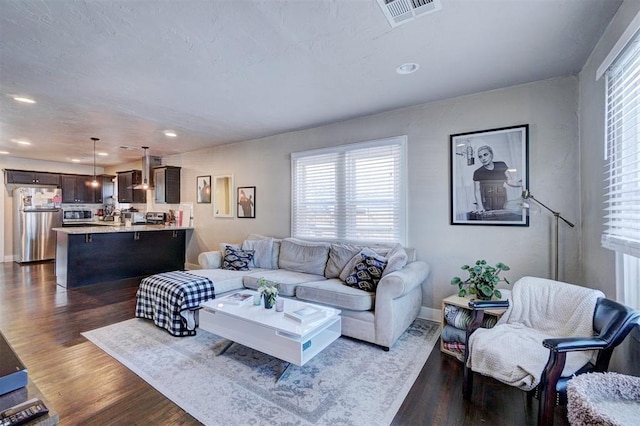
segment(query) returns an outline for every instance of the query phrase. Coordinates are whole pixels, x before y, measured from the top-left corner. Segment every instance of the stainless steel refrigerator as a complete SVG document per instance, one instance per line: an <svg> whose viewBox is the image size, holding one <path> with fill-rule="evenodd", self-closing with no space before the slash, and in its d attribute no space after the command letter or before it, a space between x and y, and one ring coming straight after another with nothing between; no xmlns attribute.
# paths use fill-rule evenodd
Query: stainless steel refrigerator
<svg viewBox="0 0 640 426"><path fill-rule="evenodd" d="M14 189L13 193L14 211L14 251L16 255L16 261L20 263L54 259L56 248L56 232L52 228L62 226L61 189L45 187L24 187Z"/></svg>

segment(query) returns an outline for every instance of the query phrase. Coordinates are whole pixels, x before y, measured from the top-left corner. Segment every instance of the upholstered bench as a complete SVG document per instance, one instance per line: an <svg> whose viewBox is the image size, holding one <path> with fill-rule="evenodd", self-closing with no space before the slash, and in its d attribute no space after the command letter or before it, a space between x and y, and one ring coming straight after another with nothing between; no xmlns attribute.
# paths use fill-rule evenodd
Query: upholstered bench
<svg viewBox="0 0 640 426"><path fill-rule="evenodd" d="M144 278L141 282L136 295L136 317L153 320L156 325L167 330L171 334L175 336L195 336L198 319L197 312L202 302L215 298L215 291L213 283L209 278L181 271L174 271L154 275Z"/></svg>

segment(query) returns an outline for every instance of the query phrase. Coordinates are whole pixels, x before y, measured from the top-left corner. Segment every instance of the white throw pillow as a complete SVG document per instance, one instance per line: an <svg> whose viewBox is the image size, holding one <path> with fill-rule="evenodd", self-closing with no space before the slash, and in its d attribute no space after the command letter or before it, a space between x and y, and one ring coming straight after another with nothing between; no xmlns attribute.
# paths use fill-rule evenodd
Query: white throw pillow
<svg viewBox="0 0 640 426"><path fill-rule="evenodd" d="M405 250L401 244L396 244L389 252L386 257L387 259L387 264L382 274L382 278L383 277L392 272L402 269L406 265L408 260L408 256Z"/></svg>

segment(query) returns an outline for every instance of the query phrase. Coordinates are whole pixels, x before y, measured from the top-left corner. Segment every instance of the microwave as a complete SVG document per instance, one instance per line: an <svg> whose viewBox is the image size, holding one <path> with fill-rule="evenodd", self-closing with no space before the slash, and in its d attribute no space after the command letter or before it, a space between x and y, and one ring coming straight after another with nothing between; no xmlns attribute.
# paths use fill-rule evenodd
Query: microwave
<svg viewBox="0 0 640 426"><path fill-rule="evenodd" d="M81 223L92 222L94 219L93 211L89 210L63 210L63 223Z"/></svg>
<svg viewBox="0 0 640 426"><path fill-rule="evenodd" d="M122 212L122 215L123 221L130 220L132 224L142 224L146 223L146 214L142 212Z"/></svg>

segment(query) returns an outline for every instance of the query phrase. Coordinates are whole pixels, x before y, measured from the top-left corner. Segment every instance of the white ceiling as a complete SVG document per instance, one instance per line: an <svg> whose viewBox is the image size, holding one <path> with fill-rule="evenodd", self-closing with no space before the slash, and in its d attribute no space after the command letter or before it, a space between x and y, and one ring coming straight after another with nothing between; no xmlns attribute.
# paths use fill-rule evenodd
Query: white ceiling
<svg viewBox="0 0 640 426"><path fill-rule="evenodd" d="M0 151L8 151L10 156L65 162L76 158L89 165L93 160L91 136L100 138L96 148L110 155L98 158L98 166L121 164L141 158L143 150L123 150L119 146L150 146L149 155L162 156L297 130L394 109L579 72L622 0L442 0L442 10L392 29L375 0L128 0L93 1L51 0L0 0ZM406 61L420 63L420 69L412 75L397 75L394 69ZM36 105L14 102L12 95L32 96ZM173 140L162 134L167 128L179 133ZM30 140L30 146L16 144L16 140Z"/></svg>

